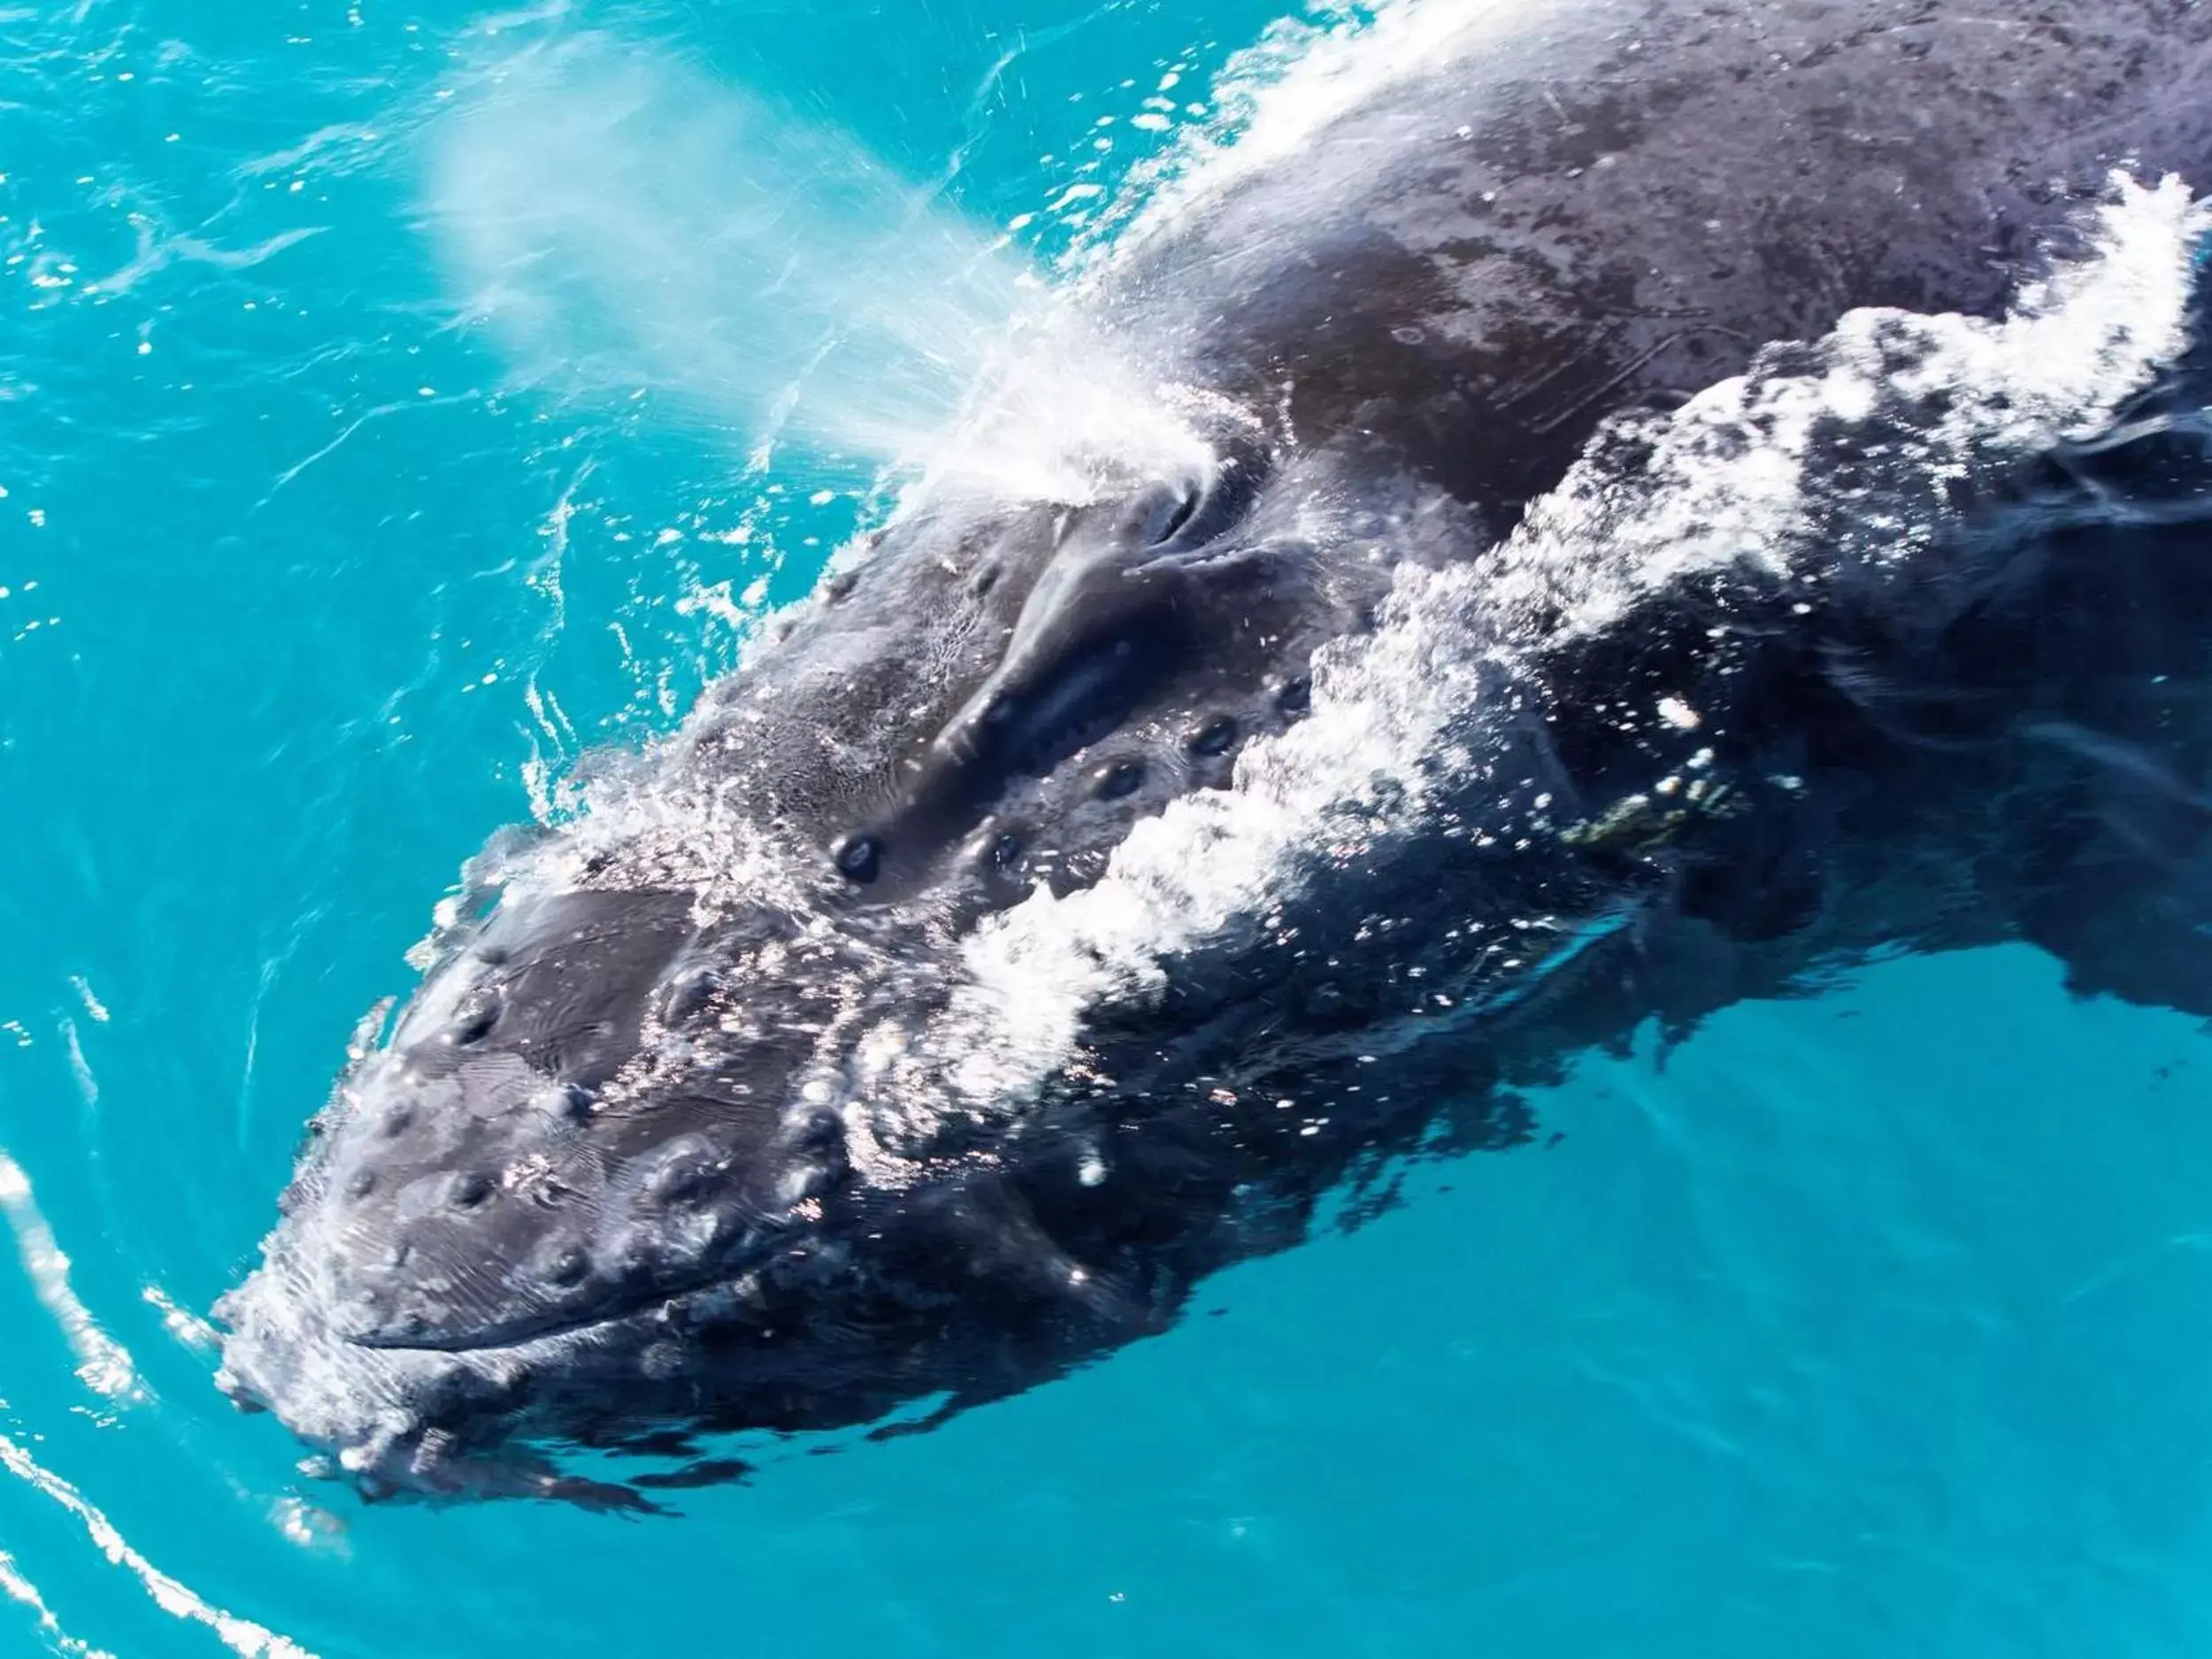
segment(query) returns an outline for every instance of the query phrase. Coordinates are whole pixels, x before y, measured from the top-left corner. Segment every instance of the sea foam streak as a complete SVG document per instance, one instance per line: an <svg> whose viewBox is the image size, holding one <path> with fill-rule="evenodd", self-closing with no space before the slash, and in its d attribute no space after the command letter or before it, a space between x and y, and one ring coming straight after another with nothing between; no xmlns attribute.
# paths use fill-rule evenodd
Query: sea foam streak
<svg viewBox="0 0 2212 1659"><path fill-rule="evenodd" d="M39 1301L53 1318L77 1360L77 1375L88 1388L119 1404L138 1404L146 1395L131 1356L101 1325L70 1283L70 1260L58 1246L26 1172L8 1154L0 1150L0 1216L13 1234L21 1263Z"/></svg>
<svg viewBox="0 0 2212 1659"><path fill-rule="evenodd" d="M282 1634L206 1601L189 1587L157 1567L132 1546L107 1516L71 1484L39 1463L27 1448L0 1435L0 1468L76 1518L88 1540L111 1563L129 1571L156 1605L170 1616L204 1627L241 1659L315 1659L315 1655Z"/></svg>

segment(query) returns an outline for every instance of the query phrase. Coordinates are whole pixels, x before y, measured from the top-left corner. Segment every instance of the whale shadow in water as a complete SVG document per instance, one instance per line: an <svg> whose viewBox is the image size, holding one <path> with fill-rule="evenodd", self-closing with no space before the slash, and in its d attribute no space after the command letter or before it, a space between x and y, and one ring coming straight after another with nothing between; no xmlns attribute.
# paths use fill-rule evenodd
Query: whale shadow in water
<svg viewBox="0 0 2212 1659"><path fill-rule="evenodd" d="M1081 499L999 500L948 487L913 502L576 822L506 854L381 1047L368 1043L316 1122L258 1271L225 1301L224 1387L319 1446L368 1494L536 1495L635 1507L672 1478L606 1483L561 1470L563 1447L685 1457L710 1432L849 1428L934 1399L922 1427L1169 1327L1206 1274L1302 1239L1331 1194L1386 1194L1402 1160L1519 1143L1534 1130L1519 1093L1655 1021L1671 1037L1744 997L1806 995L1876 955L2029 940L2063 959L2074 990L2212 1013L2212 583L2206 580L2205 319L2189 299L2204 217L2169 172L2212 180L2212 19L2152 0L2075 6L2004 31L1938 3L1706 6L1617 0L1504 20L1484 10L1340 111L1286 163L1240 175L1131 248L1080 299L1084 320L1180 390L1214 459L1181 475L1102 471Z"/></svg>

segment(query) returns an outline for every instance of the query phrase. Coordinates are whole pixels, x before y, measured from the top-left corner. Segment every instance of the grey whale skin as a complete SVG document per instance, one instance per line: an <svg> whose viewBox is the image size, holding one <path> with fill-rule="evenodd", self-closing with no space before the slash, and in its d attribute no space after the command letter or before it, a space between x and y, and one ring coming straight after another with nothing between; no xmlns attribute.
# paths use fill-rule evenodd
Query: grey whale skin
<svg viewBox="0 0 2212 1659"><path fill-rule="evenodd" d="M1417 813L1297 849L1274 898L1162 946L1159 974L1082 1003L1064 1052L1010 1104L956 1087L966 941L1018 905L1098 884L1134 826L1210 789L1327 701L1332 662L1356 662L1405 565L1486 570L1501 539L1594 441L1632 478L1644 429L1608 417L1663 411L1747 367L1782 376L1854 307L1994 318L2115 190L2111 169L2212 182L2212 12L2178 1L1590 0L1485 22L1127 250L1084 303L1136 362L1225 407L1210 478L1132 476L1087 503L933 498L787 618L631 780L647 812L585 817L520 859L538 871L460 923L382 1048L367 1041L311 1134L259 1268L225 1300L224 1388L325 1450L366 1494L545 1494L618 1504L734 1469L725 1460L618 1483L562 1470L575 1448L686 1458L713 1431L830 1429L1002 1397L1172 1324L1203 1275L1301 1238L1331 1193L1386 1190L1394 1158L1518 1142L1530 1128L1513 1092L1655 1019L1674 1033L1735 999L1795 992L1876 953L2029 939L2063 957L2074 988L2212 1011L2212 941L2202 929L2212 601L2193 481L2209 477L2186 419L2193 357L2130 407L2120 437L2054 448L1950 489L1945 531L1896 555L1778 572L1747 562L1655 579L1601 624L1482 655L1485 694L1450 733L1466 764ZM1698 723L1624 718L1674 698Z"/></svg>

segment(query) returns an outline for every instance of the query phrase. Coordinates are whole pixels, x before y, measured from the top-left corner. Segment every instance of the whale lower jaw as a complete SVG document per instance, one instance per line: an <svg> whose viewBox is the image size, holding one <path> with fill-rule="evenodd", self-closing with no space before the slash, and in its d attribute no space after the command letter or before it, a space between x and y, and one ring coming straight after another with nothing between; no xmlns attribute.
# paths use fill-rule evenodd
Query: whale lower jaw
<svg viewBox="0 0 2212 1659"><path fill-rule="evenodd" d="M388 1353L406 1353L526 1356L549 1344L575 1340L627 1323L664 1303L666 1297L656 1296L647 1301L602 1315L572 1317L539 1325L495 1327L486 1331L444 1337L403 1338L373 1334L348 1335L341 1339L347 1346Z"/></svg>
<svg viewBox="0 0 2212 1659"><path fill-rule="evenodd" d="M364 1500L468 1500L499 1497L549 1498L594 1509L651 1511L660 1508L635 1486L565 1473L553 1460L557 1434L540 1443L517 1418L514 1401L527 1394L534 1374L573 1363L579 1354L641 1347L628 1328L651 1325L654 1309L635 1309L514 1338L422 1346L360 1342L301 1322L297 1303L282 1310L286 1326L275 1340L257 1340L257 1309L233 1297L223 1311L234 1323L217 1384L241 1409L273 1412L311 1451L299 1463L303 1473L349 1485Z"/></svg>

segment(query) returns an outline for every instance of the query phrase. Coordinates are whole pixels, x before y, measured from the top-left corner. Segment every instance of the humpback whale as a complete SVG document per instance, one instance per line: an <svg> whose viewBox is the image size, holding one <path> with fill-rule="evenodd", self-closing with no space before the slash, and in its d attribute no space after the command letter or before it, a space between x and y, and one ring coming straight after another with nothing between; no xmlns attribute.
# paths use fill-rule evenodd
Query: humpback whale
<svg viewBox="0 0 2212 1659"><path fill-rule="evenodd" d="M1654 1021L1676 1033L1739 998L1801 994L1878 954L2026 939L2060 956L2076 989L2211 1011L2212 589L2193 280L2212 167L2212 11L2179 0L1563 0L1519 6L1434 3L1384 13L1296 137L1199 167L1064 297L1190 436L1180 458L1084 453L1079 487L1034 496L951 480L920 486L654 749L611 773L574 821L495 849L411 1002L366 1021L250 1275L223 1301L222 1388L278 1417L367 1494L534 1494L622 1504L725 1465L618 1481L576 1472L570 1452L696 1456L716 1432L828 1430L976 1407L1171 1326L1206 1274L1299 1241L1333 1194L1382 1192L1402 1159L1517 1143L1532 1132L1518 1091Z"/></svg>

